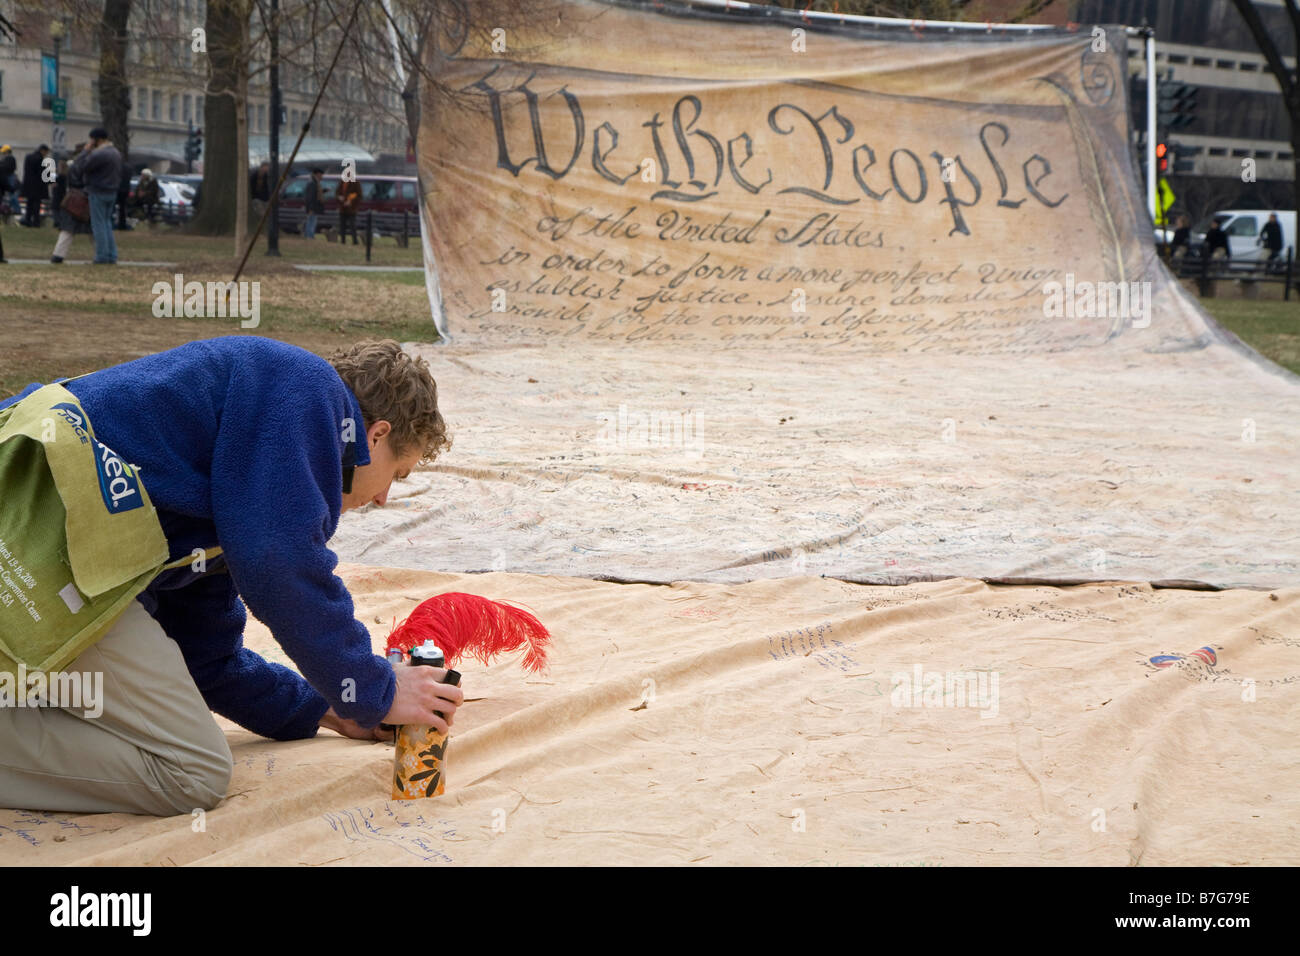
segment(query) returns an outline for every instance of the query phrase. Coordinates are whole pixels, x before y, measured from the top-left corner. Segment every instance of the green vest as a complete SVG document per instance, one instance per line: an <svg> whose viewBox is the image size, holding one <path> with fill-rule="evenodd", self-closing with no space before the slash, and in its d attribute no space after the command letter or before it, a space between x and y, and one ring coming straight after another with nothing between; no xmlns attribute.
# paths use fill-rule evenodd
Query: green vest
<svg viewBox="0 0 1300 956"><path fill-rule="evenodd" d="M60 385L52 383L0 412L0 672L16 673L21 662L29 672L60 670L106 633L131 602L160 572L191 563L188 557L168 563L169 547L138 469L96 440L89 419L75 397Z"/></svg>

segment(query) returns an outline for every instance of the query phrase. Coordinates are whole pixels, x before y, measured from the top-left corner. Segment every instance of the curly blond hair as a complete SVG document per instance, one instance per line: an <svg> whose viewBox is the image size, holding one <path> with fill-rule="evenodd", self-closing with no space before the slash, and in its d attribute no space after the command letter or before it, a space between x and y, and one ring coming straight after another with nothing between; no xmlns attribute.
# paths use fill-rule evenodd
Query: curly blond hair
<svg viewBox="0 0 1300 956"><path fill-rule="evenodd" d="M387 339L362 341L336 352L328 359L343 381L350 388L361 407L367 426L383 419L391 424L390 445L400 458L418 446L422 451L421 461L431 461L451 445L445 422L437 407L437 385L425 360L405 353L397 341Z"/></svg>

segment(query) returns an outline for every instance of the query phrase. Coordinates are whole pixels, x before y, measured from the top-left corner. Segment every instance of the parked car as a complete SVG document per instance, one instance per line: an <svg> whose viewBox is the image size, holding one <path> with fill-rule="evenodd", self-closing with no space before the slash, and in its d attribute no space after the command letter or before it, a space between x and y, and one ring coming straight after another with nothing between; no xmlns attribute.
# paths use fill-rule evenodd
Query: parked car
<svg viewBox="0 0 1300 956"><path fill-rule="evenodd" d="M404 225L407 235L419 235L417 185L416 177L367 174L358 174L357 180L361 186L362 193L357 219L358 234L363 236L367 220L367 213L371 213L374 232L379 235L402 235ZM305 220L305 190L311 175L301 175L287 181L281 197L279 219L281 227L290 232L299 232ZM318 216L317 231L338 227L338 208L337 191L342 175L333 174L322 176L321 197L326 212Z"/></svg>

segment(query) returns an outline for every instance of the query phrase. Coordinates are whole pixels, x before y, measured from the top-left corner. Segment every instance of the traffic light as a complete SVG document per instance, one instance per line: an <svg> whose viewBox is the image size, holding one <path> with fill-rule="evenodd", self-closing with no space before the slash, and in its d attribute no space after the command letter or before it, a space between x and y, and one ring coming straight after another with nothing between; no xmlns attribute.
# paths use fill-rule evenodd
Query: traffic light
<svg viewBox="0 0 1300 956"><path fill-rule="evenodd" d="M185 146L185 157L187 162L191 163L200 158L202 151L202 139L203 133L201 129L191 128Z"/></svg>
<svg viewBox="0 0 1300 956"><path fill-rule="evenodd" d="M1171 78L1157 80L1157 126L1163 130L1177 130L1186 128L1193 122L1197 103L1198 88L1184 83L1176 82Z"/></svg>
<svg viewBox="0 0 1300 956"><path fill-rule="evenodd" d="M1172 158L1172 172L1177 173L1189 173L1195 171L1195 165L1192 157L1202 154L1203 146L1192 146L1182 143L1170 143L1170 151Z"/></svg>
<svg viewBox="0 0 1300 956"><path fill-rule="evenodd" d="M1167 174L1169 167L1169 152L1166 142L1157 143L1155 152L1157 159L1157 166L1159 174Z"/></svg>

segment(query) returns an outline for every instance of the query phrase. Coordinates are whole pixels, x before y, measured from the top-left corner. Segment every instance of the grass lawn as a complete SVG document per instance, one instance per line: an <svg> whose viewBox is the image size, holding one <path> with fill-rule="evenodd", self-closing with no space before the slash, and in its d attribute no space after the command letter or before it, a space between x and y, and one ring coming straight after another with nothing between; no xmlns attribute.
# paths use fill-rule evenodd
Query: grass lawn
<svg viewBox="0 0 1300 956"><path fill-rule="evenodd" d="M171 348L191 340L251 332L240 327L240 318L161 318L153 316L154 282L169 282L177 271L188 281L230 280L236 263L232 241L143 231L118 233L120 260L171 261L175 266L106 268L83 265L15 264L13 258L48 258L55 234L53 229L2 228L8 264L0 267L0 396L9 396L31 382L78 374ZM294 268L292 263L360 264L364 258L350 247L286 236L280 245L285 255L277 260L261 255L264 245L251 256L243 278L259 283L260 322L255 331L323 354L366 337L388 337L403 341L437 341L421 272L307 272ZM418 242L404 250L389 238L375 247L374 265L422 265ZM90 257L90 236L75 238L72 258Z"/></svg>
<svg viewBox="0 0 1300 956"><path fill-rule="evenodd" d="M1250 300L1218 297L1200 300L1200 304L1225 328L1231 331L1260 353L1293 372L1300 374L1300 294L1293 293L1292 301L1286 302L1276 299Z"/></svg>

